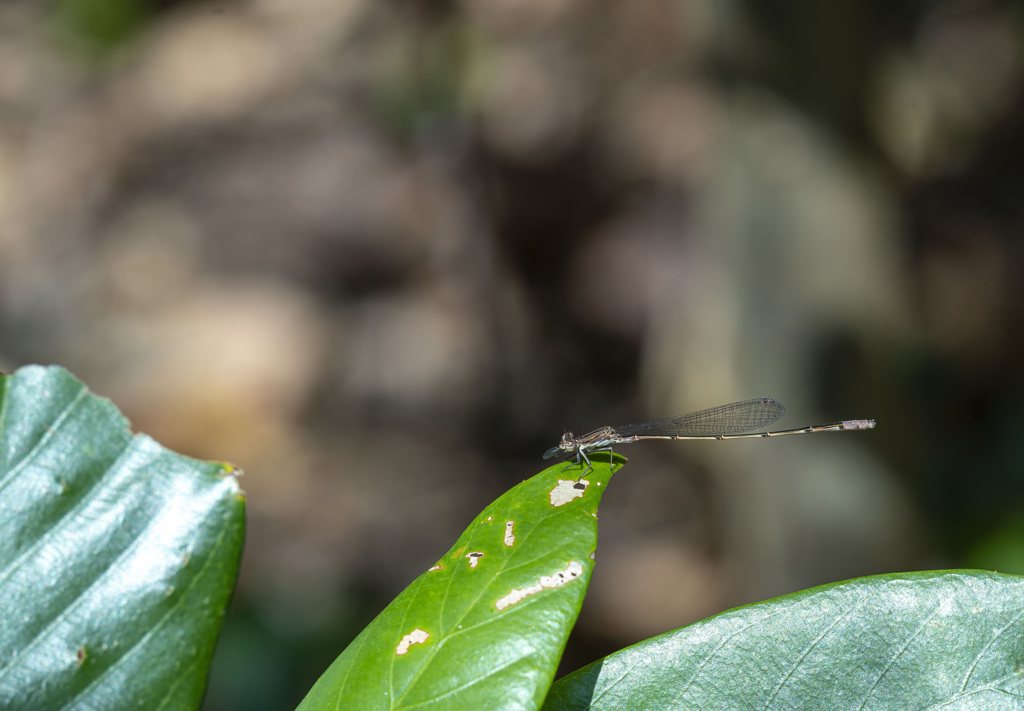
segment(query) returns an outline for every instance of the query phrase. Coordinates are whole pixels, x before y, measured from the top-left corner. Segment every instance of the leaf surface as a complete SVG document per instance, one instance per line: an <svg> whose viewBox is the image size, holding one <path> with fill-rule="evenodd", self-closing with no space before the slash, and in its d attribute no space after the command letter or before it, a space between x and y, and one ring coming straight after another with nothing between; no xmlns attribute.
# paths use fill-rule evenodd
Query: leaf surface
<svg viewBox="0 0 1024 711"><path fill-rule="evenodd" d="M194 460L175 454L144 435L132 435L127 422L111 402L93 395L63 368L30 366L0 380L0 709L186 709L199 707L217 634L235 582L244 535L244 501L231 466Z"/></svg>
<svg viewBox="0 0 1024 711"><path fill-rule="evenodd" d="M947 571L874 576L816 588L729 611L635 645L556 681L544 705L545 711L596 709L717 709L813 709L875 711L906 709L1024 709L1024 578L980 571Z"/></svg>
<svg viewBox="0 0 1024 711"><path fill-rule="evenodd" d="M590 581L597 538L596 509L613 471L621 467L624 459L597 455L585 478L577 482L582 469L558 463L501 496L475 519L447 554L399 595L348 647L318 681L299 708L303 711L346 709L536 709L541 705Z"/></svg>

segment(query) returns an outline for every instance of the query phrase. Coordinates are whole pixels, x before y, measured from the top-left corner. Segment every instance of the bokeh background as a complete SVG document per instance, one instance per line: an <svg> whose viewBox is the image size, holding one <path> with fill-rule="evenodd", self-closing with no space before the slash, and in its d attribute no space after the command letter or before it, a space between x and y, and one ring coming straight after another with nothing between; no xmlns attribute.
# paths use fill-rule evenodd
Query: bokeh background
<svg viewBox="0 0 1024 711"><path fill-rule="evenodd" d="M623 646L736 605L858 575L968 565L1024 574L1024 12L1017 3L978 0L867 2L860 0L233 0L7 0L0 4L0 370L34 362L63 364L126 411L135 426L185 454L234 461L245 470L250 528L239 586L218 650L206 706L211 711L291 708L352 637L399 591L443 554L476 512L510 486L534 474L562 432L665 416L750 397L773 396L789 405L785 426L876 417L875 431L768 440L634 445L603 506L596 575L563 666L570 670Z"/></svg>

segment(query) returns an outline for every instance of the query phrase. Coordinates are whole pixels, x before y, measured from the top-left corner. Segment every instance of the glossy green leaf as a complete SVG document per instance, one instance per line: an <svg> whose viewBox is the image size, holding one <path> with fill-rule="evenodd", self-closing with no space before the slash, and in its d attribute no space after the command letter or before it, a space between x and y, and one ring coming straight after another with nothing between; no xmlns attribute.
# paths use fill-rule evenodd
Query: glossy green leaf
<svg viewBox="0 0 1024 711"><path fill-rule="evenodd" d="M165 449L150 438L130 433L127 421L108 400L96 397L64 370L30 366L0 380L0 709L188 709L200 706L215 641L236 577L244 534L244 502L231 466L188 459Z"/></svg>
<svg viewBox="0 0 1024 711"><path fill-rule="evenodd" d="M903 709L1024 709L1024 578L977 571L950 571L876 576L820 587L733 610L633 646L555 682L543 708L547 711L594 709L643 709L648 711L690 709L804 709L880 711Z"/></svg>
<svg viewBox="0 0 1024 711"><path fill-rule="evenodd" d="M486 508L465 531L451 550L393 601L347 648L317 682L299 708L303 711L346 709L369 711L388 709L538 709L544 698L589 584L597 538L596 509L612 473L625 461L617 456L613 465L599 456L585 478L577 483L581 470L560 463L515 487Z"/></svg>

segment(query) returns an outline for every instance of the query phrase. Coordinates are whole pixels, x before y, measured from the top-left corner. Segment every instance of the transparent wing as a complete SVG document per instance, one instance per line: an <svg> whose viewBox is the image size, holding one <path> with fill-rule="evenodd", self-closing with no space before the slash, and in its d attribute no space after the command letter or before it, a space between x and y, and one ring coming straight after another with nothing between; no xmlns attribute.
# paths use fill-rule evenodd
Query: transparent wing
<svg viewBox="0 0 1024 711"><path fill-rule="evenodd" d="M642 423L612 427L616 434L623 437L636 436L709 436L739 434L766 427L780 419L785 413L785 406L776 400L767 398L760 398L727 404L674 417Z"/></svg>

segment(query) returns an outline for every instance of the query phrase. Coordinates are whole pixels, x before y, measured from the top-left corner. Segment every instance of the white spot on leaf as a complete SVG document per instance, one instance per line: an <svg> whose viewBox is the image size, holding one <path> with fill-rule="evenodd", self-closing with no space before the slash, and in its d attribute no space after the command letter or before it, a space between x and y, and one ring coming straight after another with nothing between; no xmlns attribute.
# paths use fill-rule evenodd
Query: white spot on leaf
<svg viewBox="0 0 1024 711"><path fill-rule="evenodd" d="M560 479L550 493L550 502L552 506L557 507L567 504L576 498L582 497L590 482L586 480L581 479L577 481L573 480L562 480Z"/></svg>
<svg viewBox="0 0 1024 711"><path fill-rule="evenodd" d="M466 558L469 559L469 564L470 568L475 568L478 564L480 559L484 556L484 552L471 552L466 555Z"/></svg>
<svg viewBox="0 0 1024 711"><path fill-rule="evenodd" d="M440 565L441 564L437 564L428 569L428 572L431 572L440 570L444 570L444 566Z"/></svg>
<svg viewBox="0 0 1024 711"><path fill-rule="evenodd" d="M549 576L541 576L537 583L526 588L520 589L513 588L508 594L495 602L496 609L500 611L511 605L515 604L528 597L547 589L559 587L581 576L583 572L583 568L581 564L575 561L571 561L564 570L559 571Z"/></svg>
<svg viewBox="0 0 1024 711"><path fill-rule="evenodd" d="M396 655L403 655L407 653L412 645L424 643L430 636L426 631L417 628L404 636L397 646L396 651Z"/></svg>
<svg viewBox="0 0 1024 711"><path fill-rule="evenodd" d="M512 547L515 541L515 537L513 533L514 522L510 520L506 524L505 531L504 542L507 547Z"/></svg>

